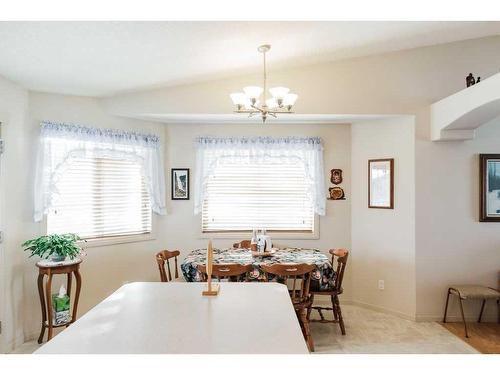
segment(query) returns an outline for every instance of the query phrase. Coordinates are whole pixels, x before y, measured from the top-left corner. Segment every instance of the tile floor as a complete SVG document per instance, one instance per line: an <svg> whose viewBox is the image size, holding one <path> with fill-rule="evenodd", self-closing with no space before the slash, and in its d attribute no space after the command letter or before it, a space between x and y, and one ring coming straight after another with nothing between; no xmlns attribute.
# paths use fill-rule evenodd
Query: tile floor
<svg viewBox="0 0 500 375"><path fill-rule="evenodd" d="M347 335L342 337L338 325L319 323L312 323L311 327L315 345L316 353L342 353L377 354L386 353L390 354L403 353L478 353L475 349L452 334L436 322L422 323L413 322L390 315L350 304L342 305ZM20 354L30 354L40 346L34 340L22 345L11 353Z"/></svg>
<svg viewBox="0 0 500 375"><path fill-rule="evenodd" d="M415 322L350 304L343 304L342 308L346 330L346 335L342 336L338 325L321 323L311 323L312 334L315 344L315 353L341 353L346 354L350 353L365 354L394 354L405 353L409 354L468 353L478 353L475 349L452 334L436 322Z"/></svg>

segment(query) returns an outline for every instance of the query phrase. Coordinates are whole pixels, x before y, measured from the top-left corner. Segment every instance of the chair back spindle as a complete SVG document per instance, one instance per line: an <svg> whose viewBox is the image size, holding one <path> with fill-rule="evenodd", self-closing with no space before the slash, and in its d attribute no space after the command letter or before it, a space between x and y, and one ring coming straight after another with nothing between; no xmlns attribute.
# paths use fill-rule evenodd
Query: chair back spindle
<svg viewBox="0 0 500 375"><path fill-rule="evenodd" d="M175 279L179 278L178 267L178 261L177 257L181 254L178 250L172 251L164 250L156 253L156 259L160 274L160 278L161 282L168 282L173 280L171 272L170 259L174 258L174 271ZM166 265L166 271L165 268L165 263Z"/></svg>
<svg viewBox="0 0 500 375"><path fill-rule="evenodd" d="M340 291L342 287L342 283L347 262L349 251L345 249L332 249L328 252L332 255L332 266L333 268L336 260L337 264L336 273L333 286L335 290Z"/></svg>

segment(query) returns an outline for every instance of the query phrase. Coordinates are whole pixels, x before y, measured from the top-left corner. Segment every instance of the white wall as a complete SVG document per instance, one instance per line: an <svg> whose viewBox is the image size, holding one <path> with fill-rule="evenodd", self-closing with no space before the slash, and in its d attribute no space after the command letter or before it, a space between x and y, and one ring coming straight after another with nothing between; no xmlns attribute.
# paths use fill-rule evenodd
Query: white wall
<svg viewBox="0 0 500 375"><path fill-rule="evenodd" d="M37 93L30 93L30 109L29 124L31 141L34 143L40 121L47 120L85 124L92 126L154 132L161 136L165 154L165 171L167 186L167 216L154 218L156 233L156 240L99 247L90 247L86 249L87 255L82 266L83 287L79 307L79 315L83 314L127 281L157 281L159 277L154 255L158 251L164 249L179 249L181 253L181 261L190 250L206 246L206 240L200 237L200 218L193 213L193 199L186 201L171 201L170 196L170 168L194 168L194 139L201 135L288 135L321 136L325 143L325 180L329 175L329 169L340 168L345 171L343 186L348 197L350 193L350 126L345 123L333 126L323 125L263 126L257 125L169 125L150 123L111 116L105 113L97 99ZM350 200L335 202L328 201L326 216L320 218L320 240L293 240L293 245L317 247L326 251L333 247L350 247ZM36 270L33 261L26 261L25 296L26 337L31 338L38 334L40 314L35 284ZM26 229L32 228L33 236L45 234L45 223L37 224L29 222ZM216 239L215 246L230 246L235 239ZM288 240L279 240L285 245ZM55 288L60 285L56 281Z"/></svg>
<svg viewBox="0 0 500 375"><path fill-rule="evenodd" d="M478 129L474 140L456 143L450 142L433 143L429 142L422 143L418 154L420 166L416 177L421 209L417 234L417 320L437 320L442 319L446 294L446 286L453 284L481 284L499 288L500 266L500 227L498 223L479 222L479 153L500 153L500 118ZM472 319L477 319L479 313L480 301L466 303L464 307L465 313ZM497 309L493 301L486 305L485 320L497 321ZM450 313L451 318L459 318L458 303L453 298Z"/></svg>
<svg viewBox="0 0 500 375"><path fill-rule="evenodd" d="M493 273L500 268L497 256L491 252L482 240L474 241L477 236L486 236L490 242L488 246L498 246L499 227L494 224L475 222L471 225L464 225L463 211L446 216L446 221L433 219L443 219L443 212L455 212L457 204L474 205L478 198L472 195L463 196L454 192L461 189L455 187L445 193L449 198L442 199L437 193L448 177L450 167L466 176L473 172L469 163L450 166L451 158L441 157L444 149L452 154L457 153L463 162L468 152L461 143L435 144L430 141L429 105L464 88L466 75L470 72L485 78L498 72L500 67L500 36L485 38L402 51L380 55L269 72L270 84L282 82L300 95L296 107L297 113L342 114L405 114L416 115L415 140L415 166L416 170L415 187L416 246L415 251L417 286L417 317L437 317L437 313L443 309L446 289L450 281L461 282L473 279L494 286ZM259 79L259 75L254 75L121 95L105 99L103 103L111 113L134 115L148 113L228 113L232 108L227 94ZM475 267L473 275L456 271L469 267L468 257L472 249L476 250L483 259L482 267ZM436 256L441 253L443 248L453 249L453 258ZM457 226L459 230L448 233L439 229ZM472 176L471 184L475 184L476 176ZM478 152L484 145L478 144Z"/></svg>
<svg viewBox="0 0 500 375"><path fill-rule="evenodd" d="M417 317L434 317L442 311L445 290L449 282L476 281L495 285L494 275L499 267L498 253L494 250L500 245L499 228L495 223L480 223L476 222L477 180L472 153L497 152L495 139L478 139L469 143L434 144L430 142L428 105L463 88L465 76L470 72L486 77L498 71L500 58L500 37L486 38L286 70L269 72L271 81L284 82L300 95L296 110L301 113L402 114L416 115L415 148L416 234L415 263L417 283ZM8 259L6 322L4 337L14 340L13 332L21 332L21 311L25 311L29 319L25 331L30 335L37 331L39 322L30 318L39 308L33 283L33 265L20 250L20 242L44 231L31 222L32 169L38 121L44 119L83 123L98 126L159 131L170 140L166 150L167 167L190 166L192 156L185 153L195 128L183 128L191 125L170 125L165 129L157 124L119 118L110 114L169 113L228 113L232 109L227 94L261 77L256 75L131 94L103 99L78 98L34 93L28 98L26 91L0 78L0 114L10 122L3 132L8 144L3 162L5 175L9 176L4 192L8 198L3 205L5 234L4 254ZM171 216L158 219L159 228L172 228L172 232L160 230L156 241L91 249L83 267L98 275L108 274L109 278L85 277L80 313L84 311L115 289L125 280L157 279L156 268L149 258L156 249L168 246L189 248L205 243L191 236L195 228L187 226L192 202L168 201ZM347 180L345 186L348 200L344 202L329 202L326 232L337 230L330 240L319 239L319 247L349 246L349 226L336 214L348 217L352 200ZM241 130L235 125L224 125L217 129L217 134L229 134ZM26 307L21 299L23 264L26 264ZM331 139L342 139L342 127L337 127ZM348 172L350 163L346 157L342 163ZM477 259L471 263L469 256L473 249ZM339 167L332 155L330 168ZM412 290L401 291L401 298L411 294ZM249 126L244 132L252 133L259 131ZM127 262L117 262L123 254L127 255ZM323 135L330 131L326 125L320 129ZM25 119L29 101L31 118ZM301 131L312 129L308 124ZM373 282L366 281L371 289ZM356 269L355 260L350 264Z"/></svg>
<svg viewBox="0 0 500 375"><path fill-rule="evenodd" d="M0 158L0 193L0 227L4 235L3 243L0 244L0 278L5 284L0 283L0 320L2 320L2 333L0 337L0 350L7 351L23 342L23 273L24 255L20 249L20 245L25 237L30 234L30 229L25 227L29 220L30 202L25 198L31 195L31 190L27 183L30 170L30 143L24 135L26 128L26 118L28 106L28 95L27 91L0 76L0 121L2 125L2 137L5 142L5 152Z"/></svg>
<svg viewBox="0 0 500 375"><path fill-rule="evenodd" d="M327 201L327 214L323 217L319 217L320 229L320 239L294 240L281 239L276 241L281 244L292 244L296 246L311 247L317 247L324 251L336 247L350 247L350 125L346 124L326 125L240 125L199 125L182 124L166 126L167 152L167 162L168 168L195 168L195 162L193 142L196 137L205 135L224 136L253 136L257 135L282 136L321 136L324 142L325 185L329 183L330 169L339 168L344 171L344 181L341 185L344 189L348 199L344 201ZM169 245L180 249L184 254L191 249L206 246L206 239L200 238L200 216L193 216L193 209L194 201L171 201L169 192L168 207L169 213L164 229ZM234 243L234 239L215 239L216 246L229 246ZM168 174L170 187L170 171Z"/></svg>
<svg viewBox="0 0 500 375"><path fill-rule="evenodd" d="M300 95L294 109L297 113L308 114L412 114L436 101L464 88L466 75L471 71L483 79L498 72L500 68L500 36L492 37L420 48L335 62L312 65L277 71L272 70L273 66L269 62L268 86L285 85ZM255 69L257 74L188 85L150 90L103 98L103 103L111 113L136 115L149 113L158 114L189 114L193 113L206 114L229 114L233 108L228 93L241 91L242 87L260 82L262 78L260 69Z"/></svg>
<svg viewBox="0 0 500 375"><path fill-rule="evenodd" d="M161 228L164 227L165 217L154 216L154 221L159 230L155 240L98 247L90 247L86 249L87 255L81 267L83 282L78 314L80 316L106 297L127 281L152 281L158 278L154 254L166 246ZM39 125L42 120L48 120L80 124L98 127L132 130L155 133L164 141L164 125L110 116L101 107L98 100L91 98L44 94L31 92L29 96L30 104L25 134L19 134L20 138L31 144L33 148L22 150L30 159L35 160L36 140L39 134ZM41 314L35 280L38 271L34 265L35 259L23 260L25 274L24 303L23 308L17 307L18 314L24 311L25 322L24 329L27 340L38 336ZM46 234L46 223L34 223L32 219L33 211L32 197L33 175L33 163L23 173L29 174L28 179L23 181L21 198L26 200L25 225L20 239L12 250L20 254L22 258L26 258L19 247L19 243L35 236ZM61 276L54 284L54 289L58 288L63 279ZM12 207L11 212L16 210Z"/></svg>
<svg viewBox="0 0 500 375"><path fill-rule="evenodd" d="M401 316L413 319L415 314L415 192L414 188L415 164L414 117L409 116L404 117L352 124L352 144L351 167L352 172L351 235L352 250L350 259L352 276L352 301L360 304L395 313ZM380 209L368 208L368 159L394 158L394 209ZM378 290L378 280L385 280L385 290Z"/></svg>

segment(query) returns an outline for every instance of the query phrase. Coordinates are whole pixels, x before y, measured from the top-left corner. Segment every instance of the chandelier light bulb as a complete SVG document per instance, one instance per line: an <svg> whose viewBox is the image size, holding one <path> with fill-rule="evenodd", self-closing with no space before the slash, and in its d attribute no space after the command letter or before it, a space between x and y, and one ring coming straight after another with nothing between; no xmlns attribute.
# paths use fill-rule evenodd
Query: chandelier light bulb
<svg viewBox="0 0 500 375"><path fill-rule="evenodd" d="M266 100L266 104L269 109L274 109L278 107L278 103L275 98L271 98Z"/></svg>
<svg viewBox="0 0 500 375"><path fill-rule="evenodd" d="M258 100L254 101L256 102L252 104L251 100L247 98L244 104L244 106L246 110L251 110L256 108L253 107L258 107L260 105L260 101Z"/></svg>
<svg viewBox="0 0 500 375"><path fill-rule="evenodd" d="M247 98L245 94L243 93L231 93L230 96L231 99L235 105L243 105L247 102Z"/></svg>
<svg viewBox="0 0 500 375"><path fill-rule="evenodd" d="M263 89L261 87L257 86L246 86L248 87L244 87L243 90L246 96L251 99L258 99L262 93L263 91Z"/></svg>
<svg viewBox="0 0 500 375"><path fill-rule="evenodd" d="M276 87L269 89L269 91L275 100L282 100L288 94L290 90L288 88L284 87Z"/></svg>
<svg viewBox="0 0 500 375"><path fill-rule="evenodd" d="M293 106L295 103L298 97L298 95L297 94L289 93L283 99L283 105L286 106Z"/></svg>

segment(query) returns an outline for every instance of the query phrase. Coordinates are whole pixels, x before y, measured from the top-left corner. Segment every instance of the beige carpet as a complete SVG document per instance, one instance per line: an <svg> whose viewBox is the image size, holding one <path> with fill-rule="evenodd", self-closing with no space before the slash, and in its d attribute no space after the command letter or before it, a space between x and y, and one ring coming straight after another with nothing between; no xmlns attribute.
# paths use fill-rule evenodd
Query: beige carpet
<svg viewBox="0 0 500 375"><path fill-rule="evenodd" d="M342 305L347 335L342 337L338 325L319 323L311 323L312 333L316 348L316 353L363 353L367 354L392 353L478 353L475 349L454 335L437 323L418 323L353 305ZM23 354L32 353L40 346L35 341L29 341L18 348L13 353Z"/></svg>
<svg viewBox="0 0 500 375"><path fill-rule="evenodd" d="M315 344L316 353L333 353L392 354L405 353L409 354L416 353L428 354L441 353L478 353L475 349L442 327L439 323L431 322L414 322L391 315L373 311L365 308L346 304L342 308L346 329L346 336L342 336L338 325L321 323L311 323L312 334Z"/></svg>

